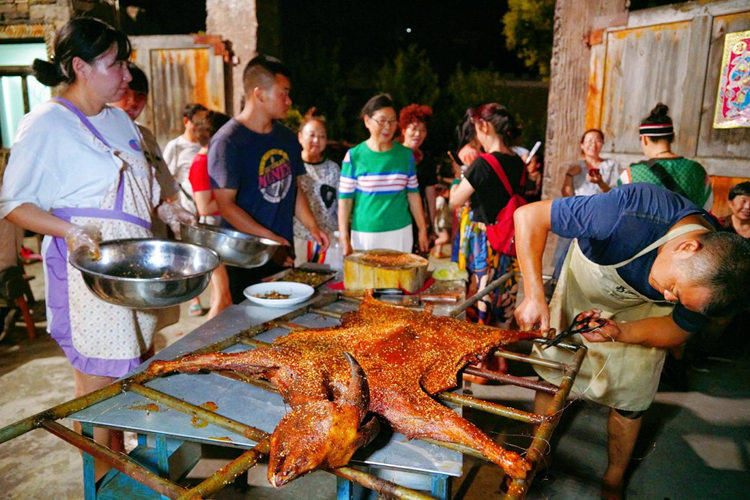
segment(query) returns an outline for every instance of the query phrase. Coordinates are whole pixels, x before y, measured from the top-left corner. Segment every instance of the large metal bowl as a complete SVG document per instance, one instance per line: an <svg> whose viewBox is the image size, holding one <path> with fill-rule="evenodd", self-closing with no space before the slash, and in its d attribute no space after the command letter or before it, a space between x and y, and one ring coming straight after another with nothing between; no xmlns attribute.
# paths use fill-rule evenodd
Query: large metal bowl
<svg viewBox="0 0 750 500"><path fill-rule="evenodd" d="M87 248L80 248L70 255L69 260L72 266L81 271L84 281L90 290L99 298L110 303L130 308L147 309L167 307L187 301L199 295L208 285L212 271L221 263L219 257L214 251L194 244L156 239L119 239L100 243L101 259L92 260Z"/></svg>
<svg viewBox="0 0 750 500"><path fill-rule="evenodd" d="M218 253L223 261L227 264L239 267L248 268L260 267L266 263L278 248L280 244L272 240L251 235L215 225L201 224L190 225L182 223L181 228L181 240L212 249Z"/></svg>

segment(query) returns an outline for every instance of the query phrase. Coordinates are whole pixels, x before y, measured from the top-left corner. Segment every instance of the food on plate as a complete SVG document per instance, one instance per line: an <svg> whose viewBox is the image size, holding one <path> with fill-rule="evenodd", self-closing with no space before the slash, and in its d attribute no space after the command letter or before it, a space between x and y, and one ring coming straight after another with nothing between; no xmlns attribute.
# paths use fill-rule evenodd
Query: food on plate
<svg viewBox="0 0 750 500"><path fill-rule="evenodd" d="M261 294L255 294L254 296L261 299L279 300L283 299L287 299L292 295L289 293L283 293L273 290L271 290Z"/></svg>
<svg viewBox="0 0 750 500"><path fill-rule="evenodd" d="M347 464L353 453L370 439L377 430L377 421L369 412L383 417L398 431L410 438L425 438L456 443L476 449L514 478L524 478L531 465L519 454L504 449L474 425L431 397L456 385L458 371L467 364L478 362L495 348L525 338L539 336L538 332L503 330L385 304L367 294L359 310L345 314L337 327L294 331L277 339L269 346L231 354L217 352L190 356L171 361L158 361L151 364L147 373L158 376L172 371L231 370L253 377L267 379L275 386L291 409L272 432L268 478L271 485L280 486L316 468L335 468Z"/></svg>
<svg viewBox="0 0 750 500"><path fill-rule="evenodd" d="M307 271L301 269L293 268L286 271L280 279L280 281L288 281L306 284L313 287L316 287L324 283L332 277L334 273L326 273Z"/></svg>

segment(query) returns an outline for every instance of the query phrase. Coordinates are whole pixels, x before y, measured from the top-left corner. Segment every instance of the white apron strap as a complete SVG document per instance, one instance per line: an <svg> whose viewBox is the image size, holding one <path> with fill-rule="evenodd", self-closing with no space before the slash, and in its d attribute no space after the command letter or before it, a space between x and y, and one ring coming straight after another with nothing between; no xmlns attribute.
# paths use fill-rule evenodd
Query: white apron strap
<svg viewBox="0 0 750 500"><path fill-rule="evenodd" d="M652 243L632 257L620 263L613 265L614 268L619 268L628 264L634 260L650 252L665 243L682 235L693 231L702 230L711 230L705 226L698 224L686 224L670 231L660 238Z"/></svg>

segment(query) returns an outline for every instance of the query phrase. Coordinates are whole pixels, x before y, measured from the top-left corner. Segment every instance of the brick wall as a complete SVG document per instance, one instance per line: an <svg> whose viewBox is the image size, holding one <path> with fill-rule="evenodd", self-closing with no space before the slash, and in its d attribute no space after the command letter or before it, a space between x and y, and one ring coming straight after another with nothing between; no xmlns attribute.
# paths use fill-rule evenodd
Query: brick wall
<svg viewBox="0 0 750 500"><path fill-rule="evenodd" d="M51 23L57 25L60 21L65 22L70 16L70 0L0 0L0 25L5 25L39 23Z"/></svg>

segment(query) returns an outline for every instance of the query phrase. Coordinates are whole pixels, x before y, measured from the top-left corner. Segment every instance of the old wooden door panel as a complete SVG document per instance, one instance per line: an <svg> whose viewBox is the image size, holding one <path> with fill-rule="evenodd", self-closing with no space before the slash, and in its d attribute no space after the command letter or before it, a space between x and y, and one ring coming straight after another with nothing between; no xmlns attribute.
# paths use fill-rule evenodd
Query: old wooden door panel
<svg viewBox="0 0 750 500"><path fill-rule="evenodd" d="M680 129L680 124L697 123L697 114L701 110L693 110L688 106L681 106L685 102L699 102L705 76L705 57L701 59L700 54L707 51L710 21L705 15L690 21L611 31L607 34L601 110L601 127L607 136L607 150L613 153L629 155L641 155L637 129L640 120L644 118L657 102L663 102L670 106L670 113L676 125L675 150L687 156L694 156L696 149L697 125L694 131L688 125Z"/></svg>
<svg viewBox="0 0 750 500"><path fill-rule="evenodd" d="M198 102L211 109L225 111L224 58L220 47L214 44L200 42L212 37L195 37L191 35L169 35L165 36L154 36L130 37L134 48L133 60L147 75L150 85L149 101L138 121L151 128L162 148L171 139L181 134L183 130L182 117L182 110L185 104L191 102Z"/></svg>
<svg viewBox="0 0 750 500"><path fill-rule="evenodd" d="M210 109L224 111L224 89L222 73L212 67L211 47L185 49L151 49L151 81L155 103L164 103L168 105L155 106L153 115L157 138L161 140L164 135L170 138L181 134L183 130L182 117L182 107L188 102L198 102Z"/></svg>
<svg viewBox="0 0 750 500"><path fill-rule="evenodd" d="M702 157L709 157L713 159L707 167L724 175L742 176L746 177L750 176L750 166L747 161L750 156L750 128L713 129L713 120L717 98L718 83L724 45L724 34L733 32L750 30L750 10L730 15L718 16L714 19L708 58L708 78L706 83L702 101L699 142L697 156Z"/></svg>

